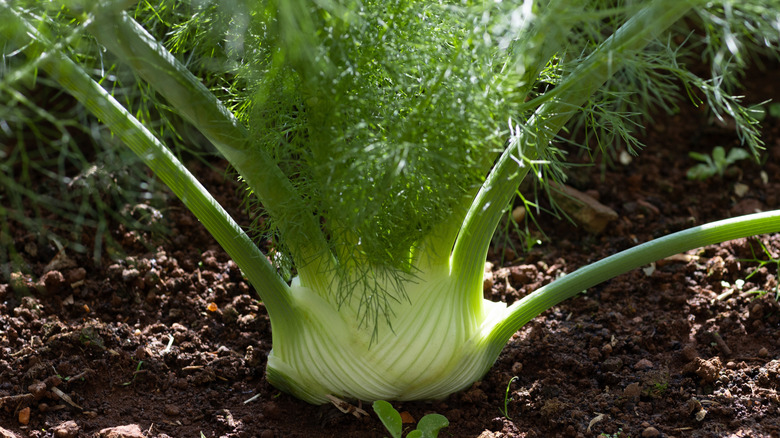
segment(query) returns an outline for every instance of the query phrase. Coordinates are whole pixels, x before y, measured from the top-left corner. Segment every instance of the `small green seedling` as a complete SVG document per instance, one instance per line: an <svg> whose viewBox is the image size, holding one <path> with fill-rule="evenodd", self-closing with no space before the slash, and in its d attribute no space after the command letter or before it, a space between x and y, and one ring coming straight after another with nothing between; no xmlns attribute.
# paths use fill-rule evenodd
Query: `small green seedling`
<svg viewBox="0 0 780 438"><path fill-rule="evenodd" d="M727 167L738 161L750 157L749 151L741 148L732 148L727 155L723 146L718 146L713 149L712 156L696 152L690 152L688 156L702 162L688 170L687 174L687 178L693 180L705 180L717 174L722 177Z"/></svg>
<svg viewBox="0 0 780 438"><path fill-rule="evenodd" d="M401 417L398 411L387 401L379 400L373 403L372 407L375 412L393 438L402 438L403 426ZM443 415L437 414L428 414L421 418L417 425L417 429L410 432L405 436L408 438L436 438L440 430L445 427L449 426L449 422Z"/></svg>
<svg viewBox="0 0 780 438"><path fill-rule="evenodd" d="M748 280L756 274L763 267L769 265L774 265L776 272L780 272L780 258L773 257L773 255L763 242L758 242L767 258L766 260L758 258L751 244L751 251L754 257L750 259L742 259L739 261L758 263L758 266L753 269L745 278L743 282ZM780 283L776 282L774 291L776 300L780 300ZM759 298L769 292L765 290L760 290L751 292L749 293L755 293Z"/></svg>
<svg viewBox="0 0 780 438"><path fill-rule="evenodd" d="M515 380L519 380L517 376L513 376L510 380L507 385L505 396L503 409L499 408L501 413L506 419L511 420L508 414L508 403L513 399L509 396L511 385Z"/></svg>
<svg viewBox="0 0 780 438"><path fill-rule="evenodd" d="M139 360L135 371L132 377L129 381L122 383L122 386L128 386L132 384L135 380L137 376L141 371L142 366L144 362L141 360Z"/></svg>
<svg viewBox="0 0 780 438"><path fill-rule="evenodd" d="M630 435L624 435L621 427L618 431L612 434L602 433L599 436L599 438L630 438Z"/></svg>

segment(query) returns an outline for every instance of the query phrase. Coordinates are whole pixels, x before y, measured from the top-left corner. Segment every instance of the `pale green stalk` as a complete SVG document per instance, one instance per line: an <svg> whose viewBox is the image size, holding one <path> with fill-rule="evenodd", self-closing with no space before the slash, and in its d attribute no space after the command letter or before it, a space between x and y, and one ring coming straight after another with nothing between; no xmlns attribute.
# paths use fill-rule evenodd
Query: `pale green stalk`
<svg viewBox="0 0 780 438"><path fill-rule="evenodd" d="M256 288L269 312L283 314L291 308L291 298L289 289L265 256L240 227L200 183L161 142L103 88L93 80L77 65L59 50L48 50L54 46L47 42L41 31L42 25L35 28L0 0L1 15L7 23L1 28L6 32L34 36L24 50L47 73L111 129L113 133L142 159L154 172L185 204L233 259ZM276 320L284 322L284 317Z"/></svg>
<svg viewBox="0 0 780 438"><path fill-rule="evenodd" d="M521 327L529 321L551 307L596 285L626 272L672 255L694 249L735 239L780 231L780 210L775 210L732 218L710 223L668 235L623 251L579 269L535 291L507 308L508 315L493 329L490 335L492 349L497 356L510 337Z"/></svg>
<svg viewBox="0 0 780 438"><path fill-rule="evenodd" d="M206 136L237 171L253 191L278 226L283 241L292 252L302 283L318 290L327 290L329 273L333 263L327 243L313 214L301 196L269 155L259 148L251 147L247 130L221 102L182 64L177 60L139 24L124 12L97 6L88 27L95 37L123 62L127 63L182 115Z"/></svg>
<svg viewBox="0 0 780 438"><path fill-rule="evenodd" d="M527 163L523 166L523 160L534 160L542 156L543 151L583 103L610 78L613 73L621 67L620 57L644 47L687 13L696 2L681 0L654 1L635 14L592 54L562 83L552 90L547 102L543 104L520 130L520 134L514 137L487 178L467 214L452 253L452 266L469 285L462 290L468 295L463 297L471 306L478 307L482 297L481 284L485 261L490 242L506 207L515 194L518 186L531 169Z"/></svg>
<svg viewBox="0 0 780 438"><path fill-rule="evenodd" d="M512 56L502 68L513 69L523 72L519 84L511 84L519 87L513 99L520 101L525 100L533 86L538 75L544 68L547 61L552 59L555 54L561 50L574 21L561 23L557 21L555 29L551 29L543 22L534 24L532 29L517 38L523 42L519 49L522 53ZM465 194L462 203L454 208L452 214L440 226L433 230L415 253L420 259L416 266L423 269L429 266L446 266L450 272L454 266L458 274L465 272L477 272L462 268L457 262L451 263L453 250L459 236L463 234L466 218L474 215L474 208L478 193L485 193L485 184ZM564 13L567 9L580 7L583 2L568 0L552 0L546 7L546 16L552 17L571 16ZM486 155L480 166L486 173L490 173L496 159L501 156L500 152ZM480 267L478 275L480 282L482 273Z"/></svg>

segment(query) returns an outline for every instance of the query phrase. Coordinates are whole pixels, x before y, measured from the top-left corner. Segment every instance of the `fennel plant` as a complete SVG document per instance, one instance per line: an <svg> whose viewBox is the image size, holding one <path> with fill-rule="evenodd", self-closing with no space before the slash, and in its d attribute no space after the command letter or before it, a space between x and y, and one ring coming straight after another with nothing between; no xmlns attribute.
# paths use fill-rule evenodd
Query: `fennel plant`
<svg viewBox="0 0 780 438"><path fill-rule="evenodd" d="M39 73L56 82L139 156L185 204L238 264L265 304L272 324L273 348L268 358L267 377L273 385L311 403L325 403L329 396L366 400L438 399L469 386L487 372L512 334L535 316L559 302L616 275L678 252L739 237L780 231L780 212L762 213L703 225L640 245L572 273L509 306L483 299L483 265L495 230L521 181L529 175L543 183L564 178L564 154L556 146L560 131L582 126L602 149L624 144L635 151L639 146L633 126L645 120L652 108L674 109L674 100L684 88L696 103L705 102L720 117L732 118L745 145L756 153L761 146L756 121L731 92L752 53L776 53L780 32L780 2L723 0L579 1L243 0L216 2L48 1L0 0L0 26L5 64L0 89L29 94ZM289 284L257 246L153 132L114 96L105 66L132 70L140 83L156 91L148 95L152 106L168 107L202 133L238 173L270 226L265 230L296 271ZM712 79L701 78L687 69L683 61L694 53L712 64ZM96 58L81 55L87 41L105 48Z"/></svg>

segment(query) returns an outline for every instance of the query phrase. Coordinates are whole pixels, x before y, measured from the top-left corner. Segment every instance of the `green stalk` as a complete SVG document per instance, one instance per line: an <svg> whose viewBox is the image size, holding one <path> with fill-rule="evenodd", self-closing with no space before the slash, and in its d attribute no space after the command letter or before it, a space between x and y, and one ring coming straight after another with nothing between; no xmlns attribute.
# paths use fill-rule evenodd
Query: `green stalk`
<svg viewBox="0 0 780 438"><path fill-rule="evenodd" d="M96 7L88 27L95 37L122 61L130 65L136 73L150 84L158 92L184 117L205 135L244 179L277 225L282 238L293 253L302 283L318 290L327 290L327 284L320 284L326 276L322 274L331 266L332 260L328 246L318 222L302 198L269 155L257 147L252 147L247 130L219 100L182 64L177 60L139 24L124 12L118 12L108 5Z"/></svg>
<svg viewBox="0 0 780 438"><path fill-rule="evenodd" d="M538 315L557 304L591 287L636 268L670 256L690 250L735 239L776 232L780 232L780 210L747 215L706 224L668 235L621 252L579 269L537 290L509 307L508 316L493 328L489 337L491 346L497 356L508 340L519 328Z"/></svg>
<svg viewBox="0 0 780 438"><path fill-rule="evenodd" d="M38 65L112 130L114 134L141 158L168 187L180 198L236 263L259 293L269 313L285 315L292 308L290 290L264 255L240 227L197 180L160 141L102 87L86 74L82 69L44 38L40 23L36 29L2 1L0 5L7 13L1 15L7 21L3 30L22 38L32 36L31 43L24 49L29 58L36 60Z"/></svg>
<svg viewBox="0 0 780 438"><path fill-rule="evenodd" d="M687 13L695 2L682 0L661 0L653 2L635 14L595 51L553 91L552 99L541 105L522 129L522 133L510 143L487 178L472 204L453 249L453 269L461 272L462 278L469 283L463 290L470 295L463 297L470 306L475 306L482 297L481 282L489 244L507 205L515 195L518 186L530 170L528 166L521 167L516 160L521 159L535 160L542 156L548 144L589 97L603 85L620 66L620 58L626 54L641 49Z"/></svg>
<svg viewBox="0 0 780 438"><path fill-rule="evenodd" d="M504 68L509 69L517 69L524 72L520 81L522 85L516 92L515 99L523 101L533 87L534 80L544 68L546 64L564 45L569 31L573 23L561 24L552 35L550 29L546 26L537 23L529 34L518 37L526 42L523 47L524 51L518 58L507 62ZM463 230L463 225L473 206L474 200L481 189L476 187L467 192L462 201L454 207L450 217L441 224L425 239L417 253L424 258L418 266L445 266L450 267L450 261L453 248ZM577 7L583 2L568 0L552 0L545 7L550 10L546 13L552 17L570 8ZM480 167L487 174L494 166L495 161L501 156L496 152L485 155ZM483 264L479 264L479 281L483 280L481 276ZM462 265L454 264L461 271ZM470 272L476 272L476 270L465 269Z"/></svg>

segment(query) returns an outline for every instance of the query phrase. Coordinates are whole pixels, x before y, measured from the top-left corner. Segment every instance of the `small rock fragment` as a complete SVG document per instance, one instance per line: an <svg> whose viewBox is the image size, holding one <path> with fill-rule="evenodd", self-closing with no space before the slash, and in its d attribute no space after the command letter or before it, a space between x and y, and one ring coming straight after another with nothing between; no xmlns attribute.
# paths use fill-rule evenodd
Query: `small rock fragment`
<svg viewBox="0 0 780 438"><path fill-rule="evenodd" d="M45 383L40 381L36 381L28 386L28 390L33 396L36 400L40 400L45 396L47 388Z"/></svg>
<svg viewBox="0 0 780 438"><path fill-rule="evenodd" d="M123 282L127 283L131 282L136 279L140 276L140 274L139 270L132 268L130 269L124 269L121 274L122 280Z"/></svg>
<svg viewBox="0 0 780 438"><path fill-rule="evenodd" d="M54 428L54 434L55 438L73 438L77 436L80 429L78 425L75 421L70 420L62 423L58 425Z"/></svg>
<svg viewBox="0 0 780 438"><path fill-rule="evenodd" d="M623 366L623 360L618 357L609 357L602 362L602 369L606 372L616 372L620 370Z"/></svg>
<svg viewBox="0 0 780 438"><path fill-rule="evenodd" d="M642 358L644 359L641 359L634 365L634 369L639 370L641 370L650 369L654 367L653 363L647 359Z"/></svg>
<svg viewBox="0 0 780 438"><path fill-rule="evenodd" d="M66 279L68 283L75 283L85 279L86 275L86 269L82 267L80 267L73 269L69 270L66 275Z"/></svg>
<svg viewBox="0 0 780 438"><path fill-rule="evenodd" d="M54 270L45 273L42 278L43 283L47 292L51 294L58 292L62 286L65 282L65 278L61 272L56 270Z"/></svg>
<svg viewBox="0 0 780 438"><path fill-rule="evenodd" d="M510 267L510 275L513 283L523 285L533 281L538 273L538 269L535 265L527 264L515 266Z"/></svg>
<svg viewBox="0 0 780 438"><path fill-rule="evenodd" d="M741 183L736 183L734 186L734 192L737 197L741 198L743 197L749 192L750 188L748 185Z"/></svg>
<svg viewBox="0 0 780 438"><path fill-rule="evenodd" d="M642 431L641 436L643 438L656 438L660 436L660 432L655 428L651 426L646 428Z"/></svg>
<svg viewBox="0 0 780 438"><path fill-rule="evenodd" d="M491 272L487 272L484 274L483 283L483 291L488 292L493 288L494 282L493 273Z"/></svg>
<svg viewBox="0 0 780 438"><path fill-rule="evenodd" d="M98 436L101 438L144 438L143 433L140 428L137 424L132 424L130 425L126 425L108 428L100 430Z"/></svg>
<svg viewBox="0 0 780 438"><path fill-rule="evenodd" d="M25 425L29 424L30 418L30 414L31 410L30 407L26 407L22 409L21 409L18 414L18 420L19 424L24 425Z"/></svg>
<svg viewBox="0 0 780 438"><path fill-rule="evenodd" d="M599 233L603 231L609 223L617 219L618 215L615 211L601 203L592 197L573 188L565 185L554 185L554 190L550 193L560 208L570 215L578 224L582 225L585 230L591 233Z"/></svg>
<svg viewBox="0 0 780 438"><path fill-rule="evenodd" d="M698 400L692 398L692 399L688 400L688 401L685 408L687 412L687 415L691 415L697 413L702 410L702 406L700 402Z"/></svg>
<svg viewBox="0 0 780 438"><path fill-rule="evenodd" d="M631 400L636 399L641 395L640 385L635 382L630 384L625 388L623 392L623 396L627 399Z"/></svg>
<svg viewBox="0 0 780 438"><path fill-rule="evenodd" d="M768 357L769 353L767 348L766 347L762 347L758 352L758 356L762 358L764 358Z"/></svg>

